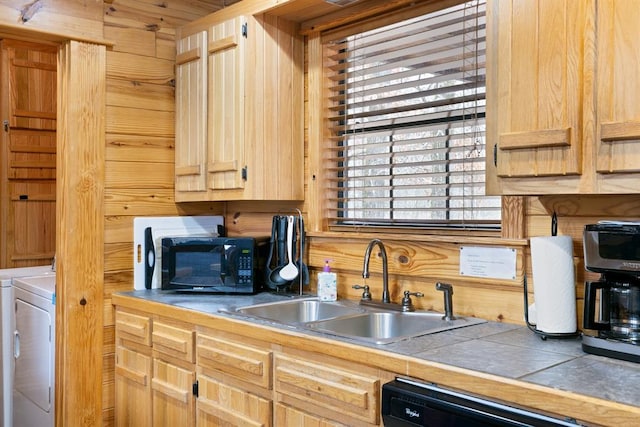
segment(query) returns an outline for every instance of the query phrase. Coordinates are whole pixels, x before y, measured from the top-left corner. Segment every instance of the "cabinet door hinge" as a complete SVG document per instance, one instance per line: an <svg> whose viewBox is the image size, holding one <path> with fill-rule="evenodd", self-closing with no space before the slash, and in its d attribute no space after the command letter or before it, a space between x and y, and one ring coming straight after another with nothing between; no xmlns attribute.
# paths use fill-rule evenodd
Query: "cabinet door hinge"
<svg viewBox="0 0 640 427"><path fill-rule="evenodd" d="M247 182L248 170L246 165L245 167L243 167L241 174L243 180Z"/></svg>
<svg viewBox="0 0 640 427"><path fill-rule="evenodd" d="M3 127L5 132L8 132L9 130L9 121L7 120L3 120Z"/></svg>
<svg viewBox="0 0 640 427"><path fill-rule="evenodd" d="M242 24L242 36L245 38L247 38L248 34L248 23L244 22L246 23Z"/></svg>
<svg viewBox="0 0 640 427"><path fill-rule="evenodd" d="M192 392L195 397L198 397L199 389L199 384L197 380L193 383L192 388Z"/></svg>
<svg viewBox="0 0 640 427"><path fill-rule="evenodd" d="M497 144L494 144L493 151L493 158L494 166L498 167L497 166Z"/></svg>

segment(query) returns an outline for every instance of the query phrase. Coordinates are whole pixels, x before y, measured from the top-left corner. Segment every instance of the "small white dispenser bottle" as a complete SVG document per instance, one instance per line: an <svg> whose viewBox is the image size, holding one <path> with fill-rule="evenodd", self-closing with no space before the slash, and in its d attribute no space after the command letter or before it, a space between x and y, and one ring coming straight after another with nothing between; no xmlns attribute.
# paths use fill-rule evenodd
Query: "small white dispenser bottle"
<svg viewBox="0 0 640 427"><path fill-rule="evenodd" d="M329 264L329 260L325 260L325 266L323 267L323 271L318 273L317 287L317 291L318 295L320 301L337 301L337 274L331 271Z"/></svg>

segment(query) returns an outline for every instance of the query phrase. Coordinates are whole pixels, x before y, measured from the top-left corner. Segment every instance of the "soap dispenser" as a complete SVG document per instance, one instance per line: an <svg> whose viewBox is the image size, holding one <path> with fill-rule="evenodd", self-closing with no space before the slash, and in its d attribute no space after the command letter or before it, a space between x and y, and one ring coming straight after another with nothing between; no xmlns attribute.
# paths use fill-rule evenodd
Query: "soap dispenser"
<svg viewBox="0 0 640 427"><path fill-rule="evenodd" d="M323 267L323 271L318 273L317 287L317 291L318 295L320 301L337 301L337 273L332 272L329 264L329 260L325 260L325 266Z"/></svg>

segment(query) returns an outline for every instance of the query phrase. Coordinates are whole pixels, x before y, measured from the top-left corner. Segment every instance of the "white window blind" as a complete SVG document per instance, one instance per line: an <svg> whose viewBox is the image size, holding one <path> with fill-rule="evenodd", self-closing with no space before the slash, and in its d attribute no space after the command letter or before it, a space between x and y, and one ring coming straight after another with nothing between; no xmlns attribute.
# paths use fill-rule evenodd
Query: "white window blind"
<svg viewBox="0 0 640 427"><path fill-rule="evenodd" d="M426 15L325 43L328 74L328 115L332 147L326 154L330 178L331 218L333 224L358 225L418 225L478 227L498 226L500 219L500 197L485 197L485 0L470 2Z"/></svg>

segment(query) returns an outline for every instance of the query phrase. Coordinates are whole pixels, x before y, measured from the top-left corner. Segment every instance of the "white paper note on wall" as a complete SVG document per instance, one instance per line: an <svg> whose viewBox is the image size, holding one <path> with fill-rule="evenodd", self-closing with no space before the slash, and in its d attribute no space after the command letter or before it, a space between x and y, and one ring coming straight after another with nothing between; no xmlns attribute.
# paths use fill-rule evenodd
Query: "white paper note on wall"
<svg viewBox="0 0 640 427"><path fill-rule="evenodd" d="M460 275L466 276L512 280L516 278L516 250L511 248L501 247L484 247L464 246L460 248Z"/></svg>

